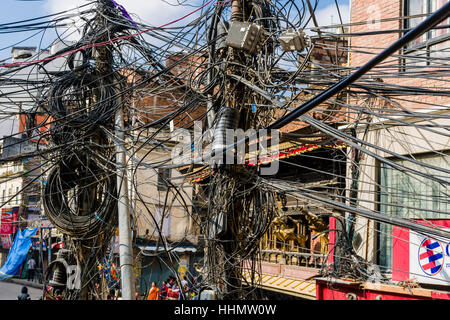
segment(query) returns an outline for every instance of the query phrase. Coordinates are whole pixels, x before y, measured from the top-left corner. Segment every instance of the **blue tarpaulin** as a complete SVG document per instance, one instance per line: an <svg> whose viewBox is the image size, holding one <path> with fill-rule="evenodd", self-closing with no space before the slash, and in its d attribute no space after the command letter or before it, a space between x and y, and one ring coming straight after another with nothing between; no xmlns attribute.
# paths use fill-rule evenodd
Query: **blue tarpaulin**
<svg viewBox="0 0 450 320"><path fill-rule="evenodd" d="M8 255L7 259L5 263L0 269L0 280L4 280L12 277L20 275L20 270L22 265L26 258L32 242L30 237L35 235L39 227L32 229L26 229L22 231L18 230L15 238Z"/></svg>

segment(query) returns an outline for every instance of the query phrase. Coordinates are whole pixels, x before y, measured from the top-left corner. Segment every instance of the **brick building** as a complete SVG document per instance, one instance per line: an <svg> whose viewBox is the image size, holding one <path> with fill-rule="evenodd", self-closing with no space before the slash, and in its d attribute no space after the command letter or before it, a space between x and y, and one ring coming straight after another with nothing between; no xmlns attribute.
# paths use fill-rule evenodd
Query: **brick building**
<svg viewBox="0 0 450 320"><path fill-rule="evenodd" d="M171 120L169 126L164 121L147 129L141 129L148 124L169 117L187 104L186 97L195 76L205 58L201 56L192 56L181 62L162 75L134 91L131 102L136 112L128 115L128 122L139 128L134 134L136 152L134 156L142 165L130 165L130 173L135 172L134 177L129 179L130 183L131 206L135 217L134 226L137 233L135 241L139 254L135 260L136 266L143 266L136 269L141 294L146 295L153 281L159 285L169 277L178 274L181 279L185 275L191 278L196 272L194 266L202 256L203 252L200 247L192 203L193 192L192 185L182 178L182 172L177 168L170 169L146 166L145 164L156 163L172 164L172 154L169 150L184 140L178 133L177 129L184 129L187 134L192 134L194 121L201 121L206 109L204 105L199 102L192 103L189 107ZM171 67L176 62L187 56L181 52L169 56L161 68ZM128 72L128 82L131 86L144 78L136 72ZM146 143L149 137L162 144L159 146ZM166 89L173 86L173 90ZM182 190L181 194L175 190Z"/></svg>
<svg viewBox="0 0 450 320"><path fill-rule="evenodd" d="M415 222L425 221L429 225L447 229L450 224L445 212L449 209L447 201L441 199L439 195L448 195L448 186L417 174L396 169L395 165L404 166L420 174L425 172L435 177L442 174L429 169L431 165L444 170L449 169L448 158L450 145L444 129L450 125L449 116L450 97L445 93L448 89L448 59L450 55L450 29L443 27L448 25L450 20L446 19L436 28L408 44L401 50L387 59L363 77L358 84L372 87L372 93L361 91L349 96L350 104L366 110L358 120L371 125L355 125L356 137L368 142L359 164L360 175L356 177L357 185L353 200L359 208L389 216L405 218ZM424 269L420 256L420 243L426 240L426 235L419 236L413 231L356 215L354 227L356 231L352 243L357 254L379 270L370 282L345 281L341 279L333 281L337 285L331 289L329 280L322 279L318 282L317 299L359 299L363 300L382 299L448 299L448 271L445 266L433 275ZM412 28L448 1L444 0L384 0L372 1L352 0L351 5L351 49L349 66L354 70L399 39L408 29ZM352 162L348 160L346 189L348 198L354 192ZM348 153L349 159L353 159L355 149L351 148ZM443 179L448 179L448 175L443 174ZM428 129L431 122L434 129ZM444 254L443 260L450 258Z"/></svg>

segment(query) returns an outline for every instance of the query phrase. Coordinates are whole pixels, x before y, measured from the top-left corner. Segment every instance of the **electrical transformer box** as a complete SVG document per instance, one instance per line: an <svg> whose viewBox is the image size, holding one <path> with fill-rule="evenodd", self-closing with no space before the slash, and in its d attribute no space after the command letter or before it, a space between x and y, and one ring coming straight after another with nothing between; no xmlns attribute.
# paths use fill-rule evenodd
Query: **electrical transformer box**
<svg viewBox="0 0 450 320"><path fill-rule="evenodd" d="M293 29L289 29L281 34L279 38L280 43L284 51L296 51L300 52L304 50L308 45L308 39L307 37L302 30L291 31Z"/></svg>
<svg viewBox="0 0 450 320"><path fill-rule="evenodd" d="M254 23L244 22L237 22L235 21L230 24L230 26L226 40L226 45L239 50L243 50L249 53L254 53L258 50L262 37L265 32L263 27Z"/></svg>

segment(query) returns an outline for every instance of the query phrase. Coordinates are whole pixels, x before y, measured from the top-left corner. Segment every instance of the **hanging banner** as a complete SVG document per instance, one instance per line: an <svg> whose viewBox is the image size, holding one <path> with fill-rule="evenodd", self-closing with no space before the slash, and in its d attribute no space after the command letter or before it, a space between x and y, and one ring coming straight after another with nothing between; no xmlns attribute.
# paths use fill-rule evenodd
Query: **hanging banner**
<svg viewBox="0 0 450 320"><path fill-rule="evenodd" d="M28 227L30 228L34 228L39 226L40 220L40 215L38 214L28 214L28 218L27 219L28 223Z"/></svg>
<svg viewBox="0 0 450 320"><path fill-rule="evenodd" d="M113 251L114 254L119 254L119 246L120 246L119 242L119 238L118 236L114 236Z"/></svg>
<svg viewBox="0 0 450 320"><path fill-rule="evenodd" d="M4 265L0 269L0 280L7 279L20 274L20 270L26 258L30 248L31 244L31 237L35 235L37 231L37 228L33 229L26 229L22 231L18 230L17 234L11 247L6 261Z"/></svg>

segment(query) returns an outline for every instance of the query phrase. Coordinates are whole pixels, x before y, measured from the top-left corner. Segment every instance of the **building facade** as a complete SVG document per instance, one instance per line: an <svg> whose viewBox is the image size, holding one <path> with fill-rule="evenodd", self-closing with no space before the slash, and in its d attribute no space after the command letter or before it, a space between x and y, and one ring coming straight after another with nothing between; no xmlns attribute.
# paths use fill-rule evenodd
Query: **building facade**
<svg viewBox="0 0 450 320"><path fill-rule="evenodd" d="M387 59L382 64L363 79L361 83L375 85L379 93L371 95L363 93L349 97L352 105L362 106L368 110L376 110L377 116L371 116L370 112L365 113L361 119L364 125L350 124L355 130L355 136L365 142L364 151L359 153L359 162L352 161L358 153L355 147L348 150L347 183L347 198L352 197L353 204L362 209L391 217L400 218L448 230L448 174L443 172L449 169L449 141L445 132L449 125L449 112L450 98L444 93L448 88L448 74L444 72L450 52L450 29L443 27L449 23L447 19L435 28L409 43L401 50ZM446 262L450 257L445 252L446 241L399 226L357 215L346 213L345 218L354 221L353 247L358 256L377 269L371 280L358 283L338 280L334 281L320 280L317 290L317 299L449 299L448 286L450 275ZM388 47L402 36L404 32L414 27L439 8L448 2L444 0L383 0L370 2L353 0L351 4L351 40L350 67L355 69L363 65L383 49ZM426 247L427 241L436 245L436 250ZM442 249L441 253L436 252L439 243ZM331 283L336 284L335 288L330 288Z"/></svg>

